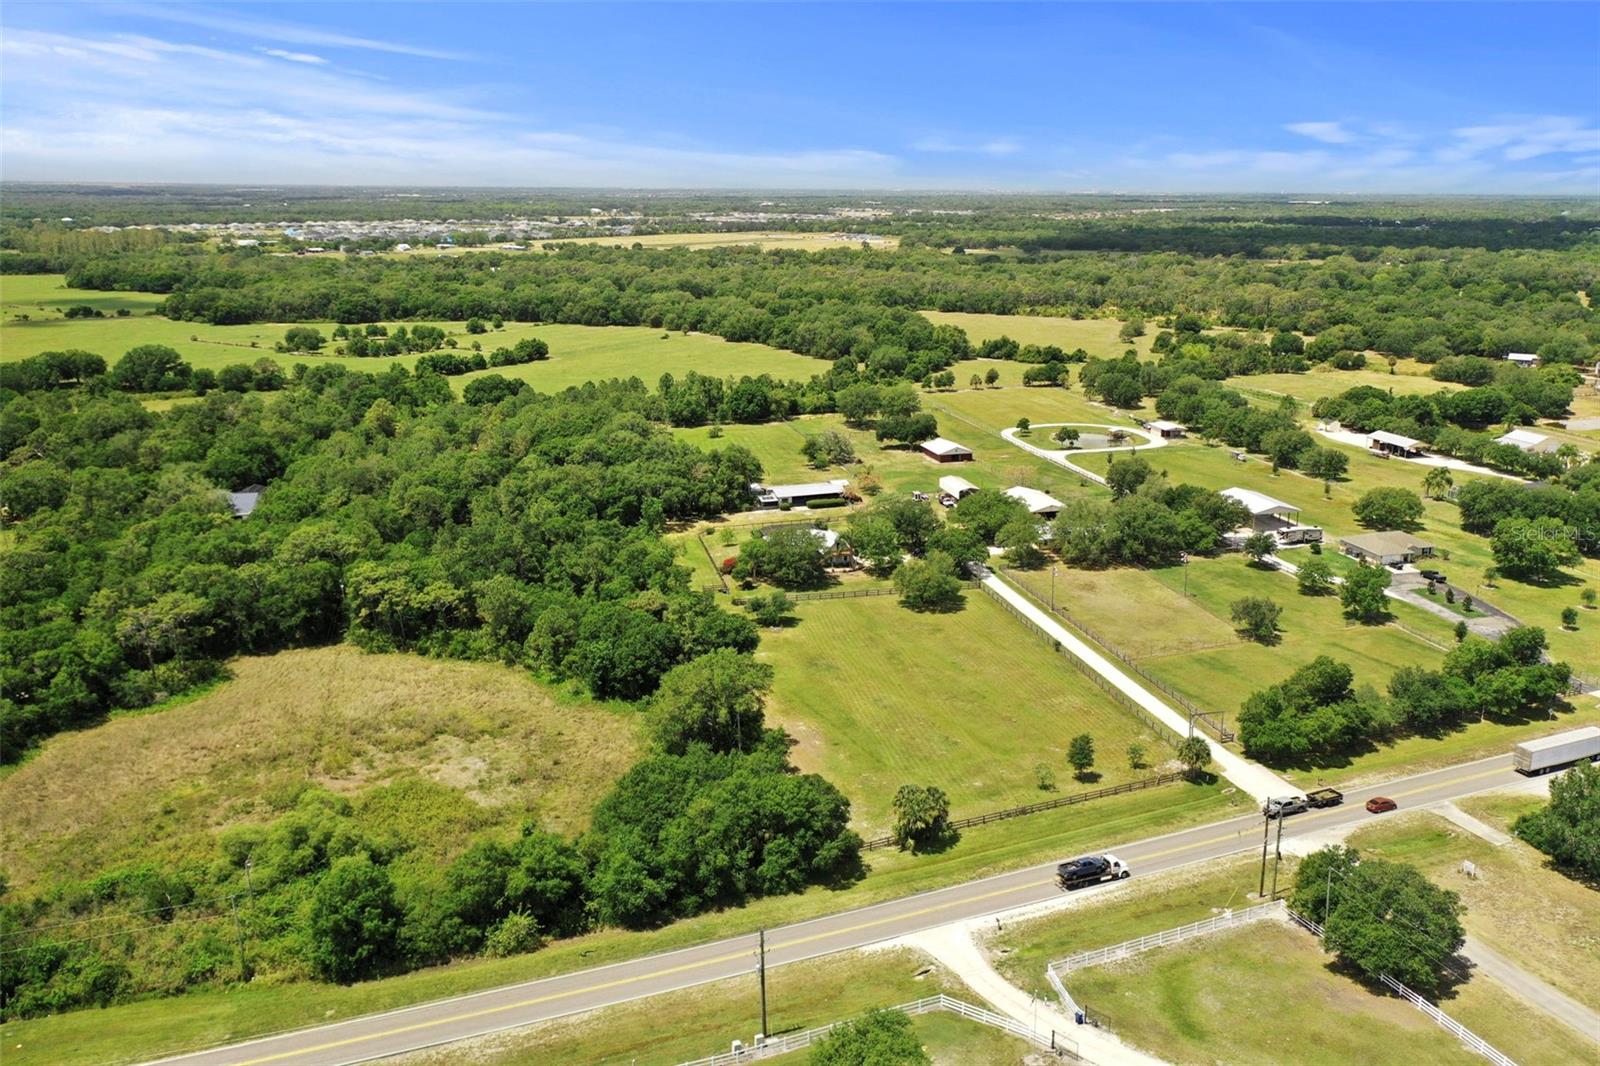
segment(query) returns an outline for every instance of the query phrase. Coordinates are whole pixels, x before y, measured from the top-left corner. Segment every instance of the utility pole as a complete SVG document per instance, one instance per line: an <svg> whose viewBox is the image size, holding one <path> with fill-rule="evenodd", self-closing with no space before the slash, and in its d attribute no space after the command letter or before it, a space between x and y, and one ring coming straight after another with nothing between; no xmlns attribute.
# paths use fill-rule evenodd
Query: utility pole
<svg viewBox="0 0 1600 1066"><path fill-rule="evenodd" d="M1057 567L1051 566L1051 609L1053 613L1056 609L1056 603L1055 586Z"/></svg>
<svg viewBox="0 0 1600 1066"><path fill-rule="evenodd" d="M240 975L241 982L249 979L245 952L245 945L243 933L238 911L238 898L236 894L231 897L232 918L235 926L239 957Z"/></svg>
<svg viewBox="0 0 1600 1066"><path fill-rule="evenodd" d="M1273 868L1272 899L1277 899L1277 891L1278 871L1281 864L1281 844L1282 832L1284 817L1280 814L1275 846L1275 854Z"/></svg>
<svg viewBox="0 0 1600 1066"><path fill-rule="evenodd" d="M767 995L765 971L765 932L763 928L759 933L759 945L758 968L761 1002L761 1030L764 1040L769 1031L768 1026L768 1018Z"/></svg>
<svg viewBox="0 0 1600 1066"><path fill-rule="evenodd" d="M1263 840L1261 852L1260 879L1258 890L1258 899L1264 897L1266 882L1266 861L1269 838L1270 834L1271 820L1264 809L1263 814Z"/></svg>
<svg viewBox="0 0 1600 1066"><path fill-rule="evenodd" d="M1182 567L1184 584L1183 587L1183 596L1188 597L1187 587L1188 581L1188 552L1180 552L1180 562Z"/></svg>

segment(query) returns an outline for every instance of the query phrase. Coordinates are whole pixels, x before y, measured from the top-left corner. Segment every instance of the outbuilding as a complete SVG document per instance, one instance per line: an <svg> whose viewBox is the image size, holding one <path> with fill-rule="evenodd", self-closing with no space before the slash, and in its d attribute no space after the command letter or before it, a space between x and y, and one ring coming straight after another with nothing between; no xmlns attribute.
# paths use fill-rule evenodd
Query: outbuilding
<svg viewBox="0 0 1600 1066"><path fill-rule="evenodd" d="M1182 438L1186 433L1188 428L1178 423L1167 420L1153 420L1147 424L1147 428L1159 437L1165 439Z"/></svg>
<svg viewBox="0 0 1600 1066"><path fill-rule="evenodd" d="M252 484L237 492L230 491L226 493L231 508L235 518L241 518L247 517L256 509L261 495L265 490L265 486L260 484Z"/></svg>
<svg viewBox="0 0 1600 1066"><path fill-rule="evenodd" d="M939 436L923 442L919 446L924 455L938 462L954 462L973 461L974 455L971 448Z"/></svg>
<svg viewBox="0 0 1600 1066"><path fill-rule="evenodd" d="M1372 451L1385 455L1399 456L1403 458L1414 458L1423 454L1427 447L1425 442L1399 434L1386 431L1375 431L1369 434L1369 447Z"/></svg>
<svg viewBox="0 0 1600 1066"><path fill-rule="evenodd" d="M1497 438L1494 443L1511 445L1525 452L1538 454L1554 452L1560 445L1550 437L1521 428L1511 430Z"/></svg>
<svg viewBox="0 0 1600 1066"><path fill-rule="evenodd" d="M1542 362L1539 355L1532 353L1510 352L1505 355L1505 360L1519 366L1528 367L1536 367Z"/></svg>
<svg viewBox="0 0 1600 1066"><path fill-rule="evenodd" d="M938 482L938 486L941 493L955 498L957 501L978 491L978 487L962 477L951 475L941 476Z"/></svg>
<svg viewBox="0 0 1600 1066"><path fill-rule="evenodd" d="M1023 486L1015 486L1005 490L1005 495L1022 501L1033 515L1049 520L1054 519L1065 506L1062 502L1041 491Z"/></svg>
<svg viewBox="0 0 1600 1066"><path fill-rule="evenodd" d="M1414 562L1420 558L1431 557L1435 550L1433 545L1408 533L1397 531L1385 531L1352 536L1340 539L1340 547L1343 554L1369 564L1391 566Z"/></svg>
<svg viewBox="0 0 1600 1066"><path fill-rule="evenodd" d="M1256 491L1240 487L1229 487L1219 494L1244 506L1250 517L1248 532L1265 532L1273 535L1283 544L1319 542L1324 538L1320 527L1303 525L1298 522L1298 507Z"/></svg>
<svg viewBox="0 0 1600 1066"><path fill-rule="evenodd" d="M765 486L760 483L750 483L749 489L760 506L782 506L786 501L789 506L802 506L809 501L815 499L840 497L848 484L847 480L835 479L824 482Z"/></svg>

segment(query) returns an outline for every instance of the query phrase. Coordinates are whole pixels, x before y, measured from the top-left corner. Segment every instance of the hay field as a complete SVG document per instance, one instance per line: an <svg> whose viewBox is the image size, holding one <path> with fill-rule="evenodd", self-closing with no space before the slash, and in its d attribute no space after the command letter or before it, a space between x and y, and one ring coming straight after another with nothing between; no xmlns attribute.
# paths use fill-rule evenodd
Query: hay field
<svg viewBox="0 0 1600 1066"><path fill-rule="evenodd" d="M214 858L213 833L231 824L269 820L310 785L357 797L391 786L388 809L371 815L425 838L424 851L452 852L468 830L533 818L552 830L573 833L586 826L591 808L643 751L640 729L632 712L560 696L516 670L495 665L432 660L410 655L369 655L343 645L235 660L232 679L197 699L153 713L117 717L95 728L57 735L30 759L0 779L4 865L14 889L25 889L42 879L85 876L131 858L176 862Z"/></svg>

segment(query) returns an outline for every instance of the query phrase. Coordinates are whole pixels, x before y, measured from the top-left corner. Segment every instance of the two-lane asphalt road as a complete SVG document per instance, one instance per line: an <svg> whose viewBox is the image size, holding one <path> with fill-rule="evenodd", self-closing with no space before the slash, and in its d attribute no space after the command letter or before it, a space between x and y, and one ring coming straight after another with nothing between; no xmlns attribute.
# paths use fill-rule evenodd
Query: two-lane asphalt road
<svg viewBox="0 0 1600 1066"><path fill-rule="evenodd" d="M757 940L753 933L643 958L161 1060L184 1066L245 1066L355 1063L473 1037L752 972ZM1053 862L803 922L767 932L769 967L856 948L950 922L993 914L1058 897ZM1365 800L1377 794L1395 798L1403 811L1524 780L1512 770L1509 756L1499 756L1347 792L1343 806L1296 815L1285 821L1283 836L1289 838L1375 817L1364 811ZM1132 842L1104 842L1140 876L1260 847L1264 822L1259 815L1249 815L1165 835Z"/></svg>

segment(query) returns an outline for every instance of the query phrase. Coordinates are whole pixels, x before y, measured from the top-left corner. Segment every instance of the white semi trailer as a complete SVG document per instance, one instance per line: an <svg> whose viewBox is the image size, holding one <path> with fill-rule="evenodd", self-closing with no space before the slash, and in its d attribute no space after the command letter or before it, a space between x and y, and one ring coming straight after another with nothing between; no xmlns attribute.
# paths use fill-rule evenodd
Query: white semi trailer
<svg viewBox="0 0 1600 1066"><path fill-rule="evenodd" d="M1513 748L1513 762L1516 770L1527 775L1541 774L1568 765L1600 756L1600 727L1589 726L1517 744Z"/></svg>

